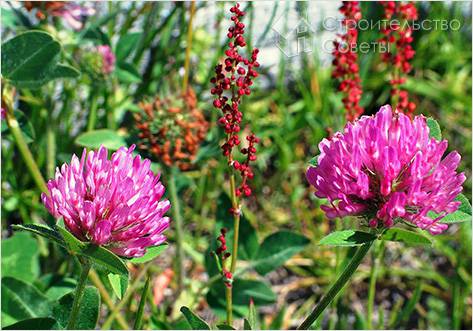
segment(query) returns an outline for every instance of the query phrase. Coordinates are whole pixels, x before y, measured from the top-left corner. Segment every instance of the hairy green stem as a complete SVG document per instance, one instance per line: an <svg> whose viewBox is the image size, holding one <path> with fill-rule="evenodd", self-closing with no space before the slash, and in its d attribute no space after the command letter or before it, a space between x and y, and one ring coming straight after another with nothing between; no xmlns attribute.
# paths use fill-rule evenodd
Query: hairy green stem
<svg viewBox="0 0 473 331"><path fill-rule="evenodd" d="M325 309L339 293L354 273L369 250L373 243L372 241L359 247L355 254L352 258L350 262L343 271L342 273L329 290L322 298L318 305L314 309L298 328L299 329L308 329L318 318Z"/></svg>
<svg viewBox="0 0 473 331"><path fill-rule="evenodd" d="M39 169L27 144L22 133L18 122L10 105L7 104L6 119L7 124L14 138L15 142L24 161L34 181L40 190L47 193L48 192L46 183Z"/></svg>
<svg viewBox="0 0 473 331"><path fill-rule="evenodd" d="M91 267L90 262L86 261L82 261L81 266L82 264L82 269L80 277L75 292L73 304L67 327L68 330L72 330L75 329L78 316L80 308L80 305L84 291L86 283L87 278Z"/></svg>
<svg viewBox="0 0 473 331"><path fill-rule="evenodd" d="M173 219L175 223L176 255L176 271L178 283L178 294L182 291L184 284L185 273L184 272L184 262L183 237L183 222L180 211L180 207L175 180L179 173L179 169L174 166L171 170L171 174L169 182L169 188L171 204L171 208L173 213Z"/></svg>

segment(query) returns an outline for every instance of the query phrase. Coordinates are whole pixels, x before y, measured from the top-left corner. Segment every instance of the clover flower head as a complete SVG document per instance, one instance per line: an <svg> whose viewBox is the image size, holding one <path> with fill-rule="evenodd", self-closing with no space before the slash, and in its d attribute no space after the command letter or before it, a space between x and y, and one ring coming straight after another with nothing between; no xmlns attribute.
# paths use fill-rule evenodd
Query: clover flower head
<svg viewBox="0 0 473 331"><path fill-rule="evenodd" d="M429 136L429 128L423 116L416 116L413 120L401 113L393 113L390 106L383 106L375 116L364 116L353 123L348 123L342 133L338 132L329 139L323 139L319 145L320 153L317 166L309 168L306 175L308 180L316 189L315 195L320 198L326 198L330 204L321 207L329 218L342 217L350 215L364 217L371 227L391 227L402 219L422 229L426 229L432 234L438 234L447 229L448 225L440 222L444 216L457 210L460 204L455 198L462 190L462 185L465 180L465 175L456 171L461 157L455 150L442 159L449 143L445 140L439 141ZM428 215L431 211L439 215L433 218Z"/></svg>
<svg viewBox="0 0 473 331"><path fill-rule="evenodd" d="M70 164L63 164L61 168L57 168L55 178L47 183L49 194L42 193L42 201L50 213L56 217L63 217L66 228L81 241L90 242L107 248L118 255L126 257L138 257L145 254L147 247L159 245L167 239L162 233L169 227L170 219L163 215L170 209L170 202L162 198L166 187L159 181L160 176L154 174L150 168L151 162L147 159L142 160L139 155L133 157L134 144L129 148L122 147L108 158L108 151L102 145L99 150L87 152L84 148L81 160L74 154Z"/></svg>
<svg viewBox="0 0 473 331"><path fill-rule="evenodd" d="M45 20L50 15L56 17L62 17L67 24L68 25L75 30L81 30L84 25L84 21L87 17L95 14L95 9L91 7L83 6L73 2L69 1L24 1L23 6L30 12L35 10L36 16L39 20Z"/></svg>
<svg viewBox="0 0 473 331"><path fill-rule="evenodd" d="M97 47L97 51L100 55L102 59L102 71L105 75L109 74L114 70L116 58L110 46L106 45L100 45L98 46Z"/></svg>

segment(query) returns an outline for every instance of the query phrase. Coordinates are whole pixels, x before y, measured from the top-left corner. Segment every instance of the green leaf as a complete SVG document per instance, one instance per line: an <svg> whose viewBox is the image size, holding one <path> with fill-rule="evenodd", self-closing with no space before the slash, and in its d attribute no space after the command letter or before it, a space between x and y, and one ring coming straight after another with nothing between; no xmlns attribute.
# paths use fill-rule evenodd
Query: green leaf
<svg viewBox="0 0 473 331"><path fill-rule="evenodd" d="M472 208L470 203L467 198L463 194L459 194L455 199L456 201L460 201L461 205L459 206L458 210L453 213L448 214L438 222L443 223L457 223L469 221L471 222L472 218ZM439 215L432 212L427 215L434 219Z"/></svg>
<svg viewBox="0 0 473 331"><path fill-rule="evenodd" d="M406 244L413 245L431 245L432 243L429 238L426 237L419 233L414 232L399 228L390 228L383 233L380 239L390 241L397 241L402 242Z"/></svg>
<svg viewBox="0 0 473 331"><path fill-rule="evenodd" d="M65 78L76 78L80 76L80 72L76 69L66 64L57 64L56 66L52 68L49 74L49 77L52 81L52 79Z"/></svg>
<svg viewBox="0 0 473 331"><path fill-rule="evenodd" d="M39 265L39 249L37 240L27 233L15 233L12 237L2 240L1 245L1 268L3 277L8 276L27 282L33 282L39 275L40 270Z"/></svg>
<svg viewBox="0 0 473 331"><path fill-rule="evenodd" d="M235 314L240 317L248 316L249 312L249 303L251 299L254 301L255 305L262 306L274 303L276 299L276 296L269 285L264 281L244 279L235 278L233 282L233 309ZM225 286L219 283L211 287L211 288L207 295L207 302L218 316L225 316L225 309L226 305L225 296Z"/></svg>
<svg viewBox="0 0 473 331"><path fill-rule="evenodd" d="M126 59L136 47L136 46L140 39L143 34L142 32L134 32L121 36L117 43L116 50L115 55L116 53L117 62L120 62Z"/></svg>
<svg viewBox="0 0 473 331"><path fill-rule="evenodd" d="M116 74L118 79L120 82L128 84L133 83L137 83L141 82L141 76L139 72L133 64L127 63L119 63L115 70L115 74Z"/></svg>
<svg viewBox="0 0 473 331"><path fill-rule="evenodd" d="M77 284L76 280L72 278L65 277L65 278L58 280L60 281L55 281L46 291L45 293L47 297L53 301L56 301L63 296L72 291L76 288ZM55 278L58 276L56 275L53 277Z"/></svg>
<svg viewBox="0 0 473 331"><path fill-rule="evenodd" d="M89 27L88 29L84 30L81 34L81 38L85 39L89 39L95 41L99 44L104 45L110 45L110 39L106 33L104 33L100 27L94 27L96 28Z"/></svg>
<svg viewBox="0 0 473 331"><path fill-rule="evenodd" d="M258 250L258 252L252 265L259 274L264 275L282 265L290 258L302 250L310 241L305 237L295 233L287 231L281 231L273 234L264 239Z"/></svg>
<svg viewBox="0 0 473 331"><path fill-rule="evenodd" d="M74 236L67 230L61 226L57 226L57 228L67 245L68 249L71 254L78 254L91 259L96 264L111 272L128 278L128 270L123 260L106 248L90 243L86 243L81 241Z"/></svg>
<svg viewBox="0 0 473 331"><path fill-rule="evenodd" d="M430 117L426 119L426 122L429 129L429 137L434 138L439 141L443 140L442 139L442 136L440 126L437 121Z"/></svg>
<svg viewBox="0 0 473 331"><path fill-rule="evenodd" d="M28 81L36 81L40 77L46 75L50 68L55 65L57 56L59 55L61 48L60 44L48 33L41 31L28 31L17 36L5 42L2 46L1 62L2 66L2 74L6 79L17 82Z"/></svg>
<svg viewBox="0 0 473 331"><path fill-rule="evenodd" d="M1 284L1 308L2 314L7 314L15 322L26 319L40 317L44 317L50 315L50 303L47 297L42 294L37 288L30 284L11 277L3 277Z"/></svg>
<svg viewBox="0 0 473 331"><path fill-rule="evenodd" d="M318 161L319 155L316 156L310 159L308 163L309 163L310 166L314 167L318 167Z"/></svg>
<svg viewBox="0 0 473 331"><path fill-rule="evenodd" d="M396 317L397 317L392 325L389 326L390 329L397 329L402 325L399 325L403 322L407 322L409 318L412 314L415 308L415 306L419 301L421 297L422 291L422 282L418 281L415 289L414 292L410 298L407 302L405 306L402 310Z"/></svg>
<svg viewBox="0 0 473 331"><path fill-rule="evenodd" d="M258 321L258 317L256 307L252 298L250 298L249 309L248 317L248 321L251 330L255 330L259 329Z"/></svg>
<svg viewBox="0 0 473 331"><path fill-rule="evenodd" d="M246 330L253 330L253 329L249 321L245 318L244 319L244 325L243 329Z"/></svg>
<svg viewBox="0 0 473 331"><path fill-rule="evenodd" d="M128 270L123 260L113 253L105 248L91 244L87 244L87 246L80 254L91 258L93 262L105 268L113 273L121 275L128 279Z"/></svg>
<svg viewBox="0 0 473 331"><path fill-rule="evenodd" d="M142 292L140 301L133 329L136 330L141 330L143 322L143 314L149 287L150 279L149 277L148 277Z"/></svg>
<svg viewBox="0 0 473 331"><path fill-rule="evenodd" d="M93 31L100 30L100 27L105 26L108 22L114 18L124 10L122 8L118 8L112 11L107 14L101 15L90 24L84 29L79 33L79 38L85 38L94 39L94 35ZM101 44L105 44L110 45L109 41L109 37L104 33L100 31L105 39L97 38ZM92 34L92 36L89 35Z"/></svg>
<svg viewBox="0 0 473 331"><path fill-rule="evenodd" d="M128 285L128 277L126 277L122 275L111 273L109 273L108 276L109 281L114 292L120 300L121 300L126 292Z"/></svg>
<svg viewBox="0 0 473 331"><path fill-rule="evenodd" d="M39 224L27 224L23 225L16 224L12 225L13 230L22 231L27 231L41 236L47 239L55 242L64 247L66 247L66 244L61 236L58 232L53 229L52 229L47 226Z"/></svg>
<svg viewBox="0 0 473 331"><path fill-rule="evenodd" d="M216 326L218 330L235 330L235 328L233 328L233 327L226 324L219 324Z"/></svg>
<svg viewBox="0 0 473 331"><path fill-rule="evenodd" d="M180 310L193 330L210 330L210 328L205 321L203 321L200 317L195 314L188 308L184 306L180 308Z"/></svg>
<svg viewBox="0 0 473 331"><path fill-rule="evenodd" d="M66 248L68 249L70 253L76 253L78 254L84 250L86 246L86 243L82 242L73 235L66 229L61 226L57 226L57 229L61 236L63 240L66 244Z"/></svg>
<svg viewBox="0 0 473 331"><path fill-rule="evenodd" d="M95 329L99 316L100 302L100 298L97 288L90 286L85 286L78 317L75 325L76 329L81 329L90 330ZM60 298L59 301L52 307L52 314L63 328L67 326L72 308L75 292L73 291Z"/></svg>
<svg viewBox="0 0 473 331"><path fill-rule="evenodd" d="M97 130L86 132L78 136L75 141L76 145L82 146L93 149L98 149L102 145L107 148L111 150L117 150L123 146L127 146L127 144L124 137L115 131L107 129L101 129Z"/></svg>
<svg viewBox="0 0 473 331"><path fill-rule="evenodd" d="M458 210L468 215L472 216L472 207L469 201L465 195L461 194L459 194L455 199L456 201L460 201L461 203Z"/></svg>
<svg viewBox="0 0 473 331"><path fill-rule="evenodd" d="M276 316L271 323L269 327L270 330L278 330L282 329L284 318L286 312L286 308L283 306L282 306L280 311L278 312Z"/></svg>
<svg viewBox="0 0 473 331"><path fill-rule="evenodd" d="M375 235L366 232L351 230L344 230L342 231L336 231L331 233L319 241L319 245L344 246L356 246L361 245L367 243L376 239Z"/></svg>
<svg viewBox="0 0 473 331"><path fill-rule="evenodd" d="M53 330L56 323L57 323L55 319L48 317L42 317L40 318L36 318L26 319L13 324L6 327L2 327L2 329L7 330Z"/></svg>
<svg viewBox="0 0 473 331"><path fill-rule="evenodd" d="M78 76L79 72L70 66L57 63L59 54L61 50L61 45L48 33L41 31L28 31L17 36L9 40L2 45L2 75L13 84L18 87L33 88L38 88L42 85L52 80L59 78L74 78Z"/></svg>
<svg viewBox="0 0 473 331"><path fill-rule="evenodd" d="M130 259L129 261L136 264L140 264L145 263L154 259L158 256L165 250L167 249L168 245L166 244L161 244L163 245L155 246L147 248L146 253L142 257L134 258Z"/></svg>

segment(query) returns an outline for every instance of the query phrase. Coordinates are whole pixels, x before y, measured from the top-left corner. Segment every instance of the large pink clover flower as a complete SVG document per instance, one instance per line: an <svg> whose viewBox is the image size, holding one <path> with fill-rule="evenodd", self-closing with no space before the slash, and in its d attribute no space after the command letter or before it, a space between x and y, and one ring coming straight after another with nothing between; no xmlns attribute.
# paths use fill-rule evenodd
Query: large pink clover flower
<svg viewBox="0 0 473 331"><path fill-rule="evenodd" d="M445 215L456 211L461 203L454 198L462 191L462 185L465 180L465 175L456 171L461 157L455 150L442 159L449 143L445 140L439 141L429 136L429 128L423 116L416 116L413 120L401 113L393 113L390 106L383 106L375 116L364 116L353 123L348 123L342 133L338 132L331 138L322 140L319 146L318 166L310 166L306 174L308 180L316 189L315 195L320 198L326 198L330 204L321 206L329 219L351 215L363 216L371 227L391 227L401 219L433 234L438 234L447 229L448 225L440 222ZM433 218L429 216L431 211L438 215Z"/></svg>

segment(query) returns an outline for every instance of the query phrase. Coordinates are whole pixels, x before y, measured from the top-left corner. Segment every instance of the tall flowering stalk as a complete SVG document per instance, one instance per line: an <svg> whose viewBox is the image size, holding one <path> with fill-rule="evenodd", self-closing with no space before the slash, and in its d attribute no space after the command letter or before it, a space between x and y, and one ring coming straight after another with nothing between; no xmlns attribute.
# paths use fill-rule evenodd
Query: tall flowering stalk
<svg viewBox="0 0 473 331"><path fill-rule="evenodd" d="M251 165L256 159L256 145L260 140L252 133L246 136L247 146L240 148L241 143L239 135L243 114L239 109L243 96L252 94L250 88L258 74L255 69L260 66L257 60L258 49L253 48L249 59L239 53L239 49L247 45L244 37L245 25L240 19L245 15L237 2L231 9L233 25L228 30L228 47L225 52L226 57L223 62L215 67L215 76L210 80L214 86L211 90L211 94L215 96L213 103L214 107L221 111L221 116L217 123L224 129L226 136L225 141L221 146L223 155L227 158L230 176L230 190L232 206L229 212L234 216L234 237L230 268L226 268L227 263L222 263L222 275L226 282L227 322L230 326L232 322L232 289L231 285L238 255L238 247L239 227L241 211L241 198L250 196L252 191L248 183L254 175ZM236 156L238 152L243 156L242 160L238 161ZM239 174L239 185L236 184L235 173ZM228 259L229 255L225 253L222 258ZM225 233L222 231L222 238L225 239ZM225 248L221 253L226 250L226 241Z"/></svg>
<svg viewBox="0 0 473 331"><path fill-rule="evenodd" d="M391 67L391 75L390 79L392 103L397 109L412 116L416 108L416 104L409 100L409 96L407 91L402 89L402 85L405 84L407 74L411 71L412 67L409 61L415 56L415 51L411 45L413 41L413 30L408 21L416 20L418 16L415 4L411 2L405 3L394 1L381 1L380 3L384 9L384 25L382 29L383 38L379 41L386 45L387 52L381 54L381 60Z"/></svg>
<svg viewBox="0 0 473 331"><path fill-rule="evenodd" d="M357 23L362 17L359 2L355 1L344 1L339 10L344 16L342 23L346 31L345 34L340 34L338 39L334 41L333 60L334 69L331 76L339 81L338 89L344 96L342 100L346 113L346 119L351 122L363 114L363 109L359 104L362 94L361 80L359 74L358 56L356 51L357 47L358 32L357 27Z"/></svg>
<svg viewBox="0 0 473 331"><path fill-rule="evenodd" d="M383 106L376 115L370 117L364 116L353 123L348 123L343 132L338 132L329 139L324 139L319 145L320 154L317 160L318 165L309 168L306 175L309 182L316 189L315 196L327 199L328 204L321 207L329 219L348 216L358 217L361 224L371 229L372 233L378 236L383 234L385 230L399 223L408 223L436 235L446 230L449 226L441 221L446 215L456 211L462 202L454 200L462 190L462 185L466 178L463 173L457 173L461 155L454 151L443 157L449 142L429 137L430 130L423 116L418 116L411 120L408 116L398 112L393 113L390 106ZM353 274L375 240L371 240L360 247L344 271L300 327L305 330L313 323L336 296ZM432 213L439 216L431 217Z"/></svg>

